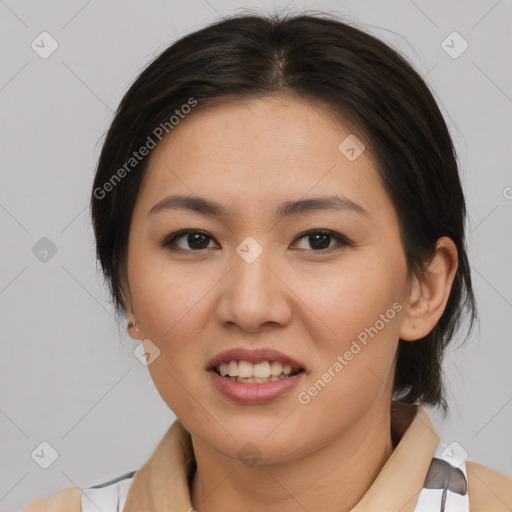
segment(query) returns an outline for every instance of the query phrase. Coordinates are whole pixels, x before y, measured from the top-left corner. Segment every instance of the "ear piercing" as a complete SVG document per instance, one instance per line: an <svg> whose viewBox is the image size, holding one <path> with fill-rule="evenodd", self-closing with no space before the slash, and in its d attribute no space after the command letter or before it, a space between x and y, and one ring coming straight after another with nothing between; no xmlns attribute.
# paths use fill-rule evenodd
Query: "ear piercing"
<svg viewBox="0 0 512 512"><path fill-rule="evenodd" d="M139 332L139 329L136 327L135 327L135 323L134 321L129 321L131 322L128 322L127 328L128 330L132 328L132 326L133 328L134 326L137 332Z"/></svg>

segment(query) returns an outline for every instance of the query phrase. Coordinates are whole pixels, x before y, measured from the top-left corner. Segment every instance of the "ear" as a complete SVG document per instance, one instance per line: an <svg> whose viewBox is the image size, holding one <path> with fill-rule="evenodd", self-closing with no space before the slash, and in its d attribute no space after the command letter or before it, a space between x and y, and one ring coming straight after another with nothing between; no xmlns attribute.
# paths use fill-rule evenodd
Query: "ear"
<svg viewBox="0 0 512 512"><path fill-rule="evenodd" d="M444 311L458 266L458 256L457 249L453 241L447 237L440 237L437 242L434 256L426 268L420 282L416 279L404 308L404 314L399 336L401 340L412 341L417 340L428 335L435 326Z"/></svg>
<svg viewBox="0 0 512 512"><path fill-rule="evenodd" d="M133 339L138 340L142 339L137 323L135 315L133 311L133 305L129 283L127 277L125 273L121 272L120 285L120 293L124 309L126 313L127 321L127 332Z"/></svg>

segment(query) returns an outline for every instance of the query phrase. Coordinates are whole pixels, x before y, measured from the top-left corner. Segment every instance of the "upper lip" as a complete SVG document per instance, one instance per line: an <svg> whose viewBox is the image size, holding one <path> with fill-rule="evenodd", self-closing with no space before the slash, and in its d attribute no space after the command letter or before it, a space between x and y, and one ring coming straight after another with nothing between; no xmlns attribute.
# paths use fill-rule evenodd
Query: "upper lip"
<svg viewBox="0 0 512 512"><path fill-rule="evenodd" d="M241 348L234 348L223 351L213 357L209 364L209 369L215 368L222 363L227 363L233 360L242 360L250 362L254 364L263 361L277 361L284 365L289 364L293 370L304 369L304 365L295 359L271 348L262 348L256 349L239 347Z"/></svg>

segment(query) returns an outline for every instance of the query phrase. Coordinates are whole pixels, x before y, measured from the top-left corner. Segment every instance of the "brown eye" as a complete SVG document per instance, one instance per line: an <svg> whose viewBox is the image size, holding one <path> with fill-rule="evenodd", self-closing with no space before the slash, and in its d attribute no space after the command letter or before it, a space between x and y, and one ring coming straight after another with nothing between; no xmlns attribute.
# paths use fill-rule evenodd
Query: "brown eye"
<svg viewBox="0 0 512 512"><path fill-rule="evenodd" d="M303 249L312 250L315 252L326 251L336 248L336 244L343 246L351 245L349 241L343 236L331 231L321 230L322 231L310 231L299 236L297 240L305 239L309 247L303 247ZM334 240L335 244L331 245Z"/></svg>
<svg viewBox="0 0 512 512"><path fill-rule="evenodd" d="M205 232L197 230L182 230L167 237L160 245L171 250L197 252L211 248L209 245L213 238ZM346 237L334 232L325 230L308 231L300 235L296 240L306 240L306 244L310 247L303 247L299 248L316 252L328 252L340 247L353 245Z"/></svg>
<svg viewBox="0 0 512 512"><path fill-rule="evenodd" d="M201 231L185 230L176 233L165 239L162 245L173 250L185 250L198 251L207 249L210 241L213 240L209 235Z"/></svg>

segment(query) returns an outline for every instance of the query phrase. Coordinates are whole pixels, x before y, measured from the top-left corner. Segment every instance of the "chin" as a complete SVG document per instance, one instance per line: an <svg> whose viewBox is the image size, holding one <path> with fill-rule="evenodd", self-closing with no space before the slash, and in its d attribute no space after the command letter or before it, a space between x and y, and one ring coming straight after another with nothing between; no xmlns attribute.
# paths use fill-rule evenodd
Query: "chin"
<svg viewBox="0 0 512 512"><path fill-rule="evenodd" d="M256 419L253 415L244 415L243 419L230 418L221 424L226 430L219 426L217 432L223 432L218 436L212 437L212 431L209 429L203 433L211 446L230 458L242 460L244 456L258 458L263 465L287 460L295 458L298 447L297 439L304 439L304 429L297 425L295 421L290 418L286 419L282 422L286 415L281 418L274 413L265 418L260 417ZM226 431L232 435L227 434Z"/></svg>

